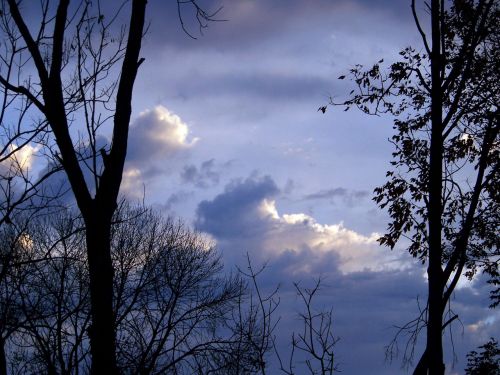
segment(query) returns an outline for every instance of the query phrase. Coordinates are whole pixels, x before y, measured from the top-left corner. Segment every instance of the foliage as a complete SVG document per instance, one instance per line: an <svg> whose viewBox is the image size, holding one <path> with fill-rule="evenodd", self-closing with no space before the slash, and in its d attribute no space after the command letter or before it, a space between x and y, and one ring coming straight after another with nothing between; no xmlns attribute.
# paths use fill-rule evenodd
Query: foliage
<svg viewBox="0 0 500 375"><path fill-rule="evenodd" d="M452 8L445 21L449 28L446 38L447 52L444 70L448 78L443 96L443 102L447 112L443 131L444 145L443 204L443 222L445 261L450 258L459 237L473 198L474 171L483 170L485 175L481 187L481 191L469 248L467 265L470 278L477 271L478 264L490 266L485 270L494 276L497 271L497 264L488 262L489 255L498 255L498 237L495 232L499 222L499 209L500 198L498 194L499 168L498 130L499 72L495 65L500 57L498 28L499 10L494 8L488 18L484 37L479 40L469 65L457 67L462 54L472 52L463 50L467 30L473 26ZM359 91L353 98L341 103L349 108L354 105L369 114L387 113L395 117L394 126L395 133L391 141L395 148L392 164L394 169L387 172L388 182L375 190L375 200L383 208L387 208L392 219L387 232L379 241L393 249L402 236L411 242L408 249L412 255L424 261L428 254L426 218L428 201L427 195L429 163L430 105L430 73L424 69L430 65L428 55L409 47L400 52L402 60L391 65L388 72L381 68L382 61L365 71L359 65L352 69L351 73Z"/></svg>
<svg viewBox="0 0 500 375"><path fill-rule="evenodd" d="M479 353L476 351L472 351L467 355L468 361L467 367L465 370L465 375L496 375L500 374L500 348L498 347L498 343L493 337L486 343L478 348L483 350Z"/></svg>
<svg viewBox="0 0 500 375"><path fill-rule="evenodd" d="M500 57L498 25L500 13L497 3L485 14L482 35L472 35L476 39L473 43L465 39L470 37L469 31L483 18L468 17L469 12L454 6L447 12L444 22L447 26L444 42L446 49L443 72L445 76L442 99L445 110L442 133L443 139L443 207L442 218L444 258L443 265L452 260L453 270L457 268L456 253L467 224L472 220L467 238L467 250L464 258L468 277L472 278L480 268L494 279L498 278L499 239L496 231L500 223L498 186L499 182L499 108L500 76L496 64ZM355 106L368 114L388 114L394 117L394 134L390 142L394 145L392 169L387 172L388 181L382 186L375 189L375 201L383 208L387 209L391 217L387 233L378 240L392 249L402 237L410 242L408 251L424 263L428 256L428 203L430 132L430 74L426 69L430 64L429 54L409 47L400 52L402 60L390 65L388 71L382 67L383 59L366 71L358 64L350 72L357 87L352 98L340 103L332 101L332 105ZM463 7L473 7L472 1L460 2ZM492 302L498 304L498 295ZM469 57L465 65L464 54Z"/></svg>
<svg viewBox="0 0 500 375"><path fill-rule="evenodd" d="M499 266L500 258L498 230L500 223L500 197L498 189L500 181L500 108L500 78L497 64L500 58L500 34L497 26L500 21L500 10L498 2L492 0L434 1L430 3L432 44L428 39L417 14L416 0L413 0L412 9L417 28L422 37L423 49L408 47L400 52L401 59L385 69L383 59L367 70L359 64L349 71L356 86L346 101L338 102L332 99L330 104L344 106L346 111L353 106L368 114L392 117L394 132L391 141L395 148L385 184L375 189L375 202L388 211L391 219L386 232L378 241L392 249L404 239L409 253L423 263L428 263L429 293L427 303L415 324L404 326L415 330L411 337L423 327L427 328L428 346L434 346L445 327L458 317L450 310L446 322L444 319L451 296L460 278L464 275L471 279L479 272L485 272L494 288L491 294L491 308L499 304ZM442 356L437 349L428 348L430 352L423 354L417 367L422 371L428 366L425 362L431 357L435 366L442 367ZM433 367L430 372L439 374L444 368L437 370Z"/></svg>

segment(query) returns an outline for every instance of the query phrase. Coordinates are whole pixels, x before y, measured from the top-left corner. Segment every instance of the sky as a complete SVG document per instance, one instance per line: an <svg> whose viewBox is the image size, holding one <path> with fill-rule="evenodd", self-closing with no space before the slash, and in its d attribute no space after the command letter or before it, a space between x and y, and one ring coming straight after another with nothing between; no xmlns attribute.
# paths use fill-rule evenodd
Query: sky
<svg viewBox="0 0 500 375"><path fill-rule="evenodd" d="M402 367L402 352L391 362L385 359L385 349L398 330L393 326L402 325L415 318L426 295L425 267L405 253L403 242L393 251L379 246L376 240L384 231L390 218L372 202L373 189L382 184L390 166L392 125L390 118L366 116L359 112L331 108L324 114L317 110L332 97L342 100L351 89L349 81L336 79L355 64L369 65L383 58L388 62L397 60L399 50L410 45L420 47L419 34L414 26L408 0L211 0L199 2L207 10L220 10L216 17L221 21L211 23L200 33L188 9L183 14L192 39L181 30L174 1L149 1L147 17L150 23L142 51L143 62L136 82L133 101L133 113L122 193L130 199L144 200L166 214L181 218L216 241L228 270L245 262L247 252L255 265L268 264L260 280L264 291L280 285L282 319L279 327L278 342L283 353L289 349L287 341L293 329L297 329L296 312L301 308L292 283L310 287L319 276L324 281L316 303L318 309L333 309L334 335L340 338L335 349L337 363L344 374L400 374L408 371ZM463 373L465 354L500 332L500 315L488 308L488 289L480 276L473 283L462 282L454 296L452 307L461 317L452 330L456 359L455 364L448 333L445 342L448 374ZM421 348L420 340L416 351L417 361ZM404 338L399 347L404 350Z"/></svg>
<svg viewBox="0 0 500 375"><path fill-rule="evenodd" d="M215 240L228 267L244 263L247 251L255 265L268 264L260 282L265 289L280 284L281 300L280 346L286 353L288 336L297 325L294 315L301 307L291 285L294 281L310 287L319 276L324 280L316 308L333 308L334 334L340 338L335 350L338 365L344 374L402 374L402 351L391 363L385 360L385 349L397 331L394 326L404 324L418 315L418 301L426 301L425 267L404 253L404 243L393 251L378 246L376 240L386 227L389 217L371 201L373 189L384 182L385 172L389 167L392 148L388 140L392 133L391 120L331 108L323 115L317 108L327 103L329 97L344 98L351 88L349 81L336 79L355 64L371 64L382 58L389 62L396 60L400 49L410 45L420 47L420 40L412 19L408 1L277 0L273 1L244 0L220 1L201 2L208 11L223 6L216 17L224 21L212 23L201 34L187 12L185 17L189 30L197 39L193 40L182 31L172 2L150 2L148 13L150 27L142 49L145 59L136 84L133 104L134 112L123 192L130 197L143 198L167 214L182 218ZM448 373L463 373L465 355L500 330L499 313L487 309L488 287L479 279L470 284L464 283L455 294L452 308L461 316L452 331L457 360L454 365L449 333L445 341ZM399 348L404 349L404 337Z"/></svg>

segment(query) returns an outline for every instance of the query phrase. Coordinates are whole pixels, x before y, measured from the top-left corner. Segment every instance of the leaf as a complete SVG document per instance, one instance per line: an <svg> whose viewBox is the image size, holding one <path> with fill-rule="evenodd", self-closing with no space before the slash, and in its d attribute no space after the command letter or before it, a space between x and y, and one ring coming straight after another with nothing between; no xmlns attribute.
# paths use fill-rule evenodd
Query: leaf
<svg viewBox="0 0 500 375"><path fill-rule="evenodd" d="M342 75L337 78L340 80L346 79L344 78L347 76L344 75Z"/></svg>

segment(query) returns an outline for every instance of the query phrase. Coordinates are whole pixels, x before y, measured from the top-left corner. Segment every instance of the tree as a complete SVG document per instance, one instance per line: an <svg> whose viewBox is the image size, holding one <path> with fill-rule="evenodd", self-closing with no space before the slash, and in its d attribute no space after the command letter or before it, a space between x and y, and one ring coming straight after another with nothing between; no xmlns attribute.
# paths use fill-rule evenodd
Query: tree
<svg viewBox="0 0 500 375"><path fill-rule="evenodd" d="M301 331L292 335L292 347L288 369L284 366L279 355L274 333L280 319L275 317L279 301L277 288L268 293L262 290L257 280L266 268L254 269L248 257L248 267L235 274L224 273L221 259L213 243L202 234L192 231L181 222L163 217L151 209L131 206L123 201L114 215L111 233L111 254L114 270L113 316L117 334L117 367L121 373L142 374L176 373L197 374L267 374L273 349L283 373L291 374L305 366L313 373L330 374L335 370L333 348L337 341L332 332L332 311L317 311L312 303L320 289L320 279L309 289L294 285L304 305L304 309L299 315L303 323ZM89 332L91 319L87 254L85 246L85 227L83 219L68 210L30 220L18 233L7 225L0 234L0 243L9 255L9 263L0 274L0 365L0 374L34 374L38 373L59 374L90 373L91 367Z"/></svg>
<svg viewBox="0 0 500 375"><path fill-rule="evenodd" d="M423 42L423 51L409 47L400 52L402 60L391 65L387 72L381 68L382 60L366 71L359 64L350 71L357 86L351 98L341 103L331 100L332 105L356 106L367 114L387 114L393 116L395 133L391 140L395 148L387 183L375 190L375 201L389 212L391 219L387 232L379 241L393 249L401 237L410 241L409 252L427 266L428 284L427 304L417 320L406 328L413 329L416 336L424 326L427 333L426 348L415 369L415 374L444 375L443 347L442 340L443 330L458 317L450 308L451 297L460 278L464 276L471 278L479 271L489 274L491 284L499 286L499 243L497 229L500 223L498 186L499 182L499 150L500 112L498 108L499 99L499 72L498 68L500 35L498 29L500 14L498 2L491 0L430 1L431 35L429 39L419 17L416 2L412 0L412 11ZM497 287L491 294L493 307L498 304L499 292Z"/></svg>
<svg viewBox="0 0 500 375"><path fill-rule="evenodd" d="M276 346L275 350L280 366L280 371L286 375L294 375L298 366L296 354L305 355L303 371L307 370L311 375L331 375L335 372L339 371L338 365L335 361L333 349L339 340L333 333L333 314L332 309L325 311L319 311L315 309L313 305L314 299L320 290L321 284L321 279L318 279L312 288L301 288L298 283L294 283L294 287L304 306L304 311L298 313L299 317L302 322L302 332L292 332L291 345L292 347L289 355L288 364L285 366Z"/></svg>
<svg viewBox="0 0 500 375"><path fill-rule="evenodd" d="M24 278L24 275L16 270L13 263L22 260L25 252L21 235L16 231L14 227L10 226L0 226L0 264L1 268L0 273L0 375L7 375L7 364L6 343L14 332L19 329L22 319L19 319L19 313L17 301L16 285L16 281Z"/></svg>
<svg viewBox="0 0 500 375"><path fill-rule="evenodd" d="M228 365L214 360L220 353L231 352L236 339L234 332L229 328L235 309L242 308L247 289L241 277L222 274L223 269L220 257L213 243L202 235L189 229L181 222L163 218L152 211L122 207L116 216L118 223L112 229L112 256L116 271L115 282L115 317L118 335L118 361L120 368L139 374L184 373L196 373L203 363L203 373L217 373L217 369ZM245 354L250 357L256 356L255 350L250 350ZM255 332L245 340L259 333Z"/></svg>
<svg viewBox="0 0 500 375"><path fill-rule="evenodd" d="M77 373L83 369L88 373L90 366L89 356L88 331L90 324L90 311L88 279L88 269L85 259L85 238L80 221L67 214L59 214L42 218L30 224L23 234L26 244L23 251L24 259L13 264L12 284L17 298L11 304L18 312L19 323L13 327L14 333L9 341L11 351L10 366L12 373L36 373L41 371L48 374L68 374Z"/></svg>
<svg viewBox="0 0 500 375"><path fill-rule="evenodd" d="M274 310L261 310L262 304L254 297L248 284L240 274L224 274L220 257L212 242L199 233L192 231L181 222L163 218L152 210L143 207L133 208L123 202L114 214L111 235L111 255L115 271L114 280L113 316L117 334L117 367L121 373L142 374L178 373L219 374L251 374L264 373L264 359L270 349L271 315ZM0 299L1 305L0 326L3 374L12 373L33 374L37 373L60 374L89 373L91 366L89 335L91 320L87 254L85 247L85 230L84 221L69 211L31 221L21 234L15 237L12 231L2 233L2 244L16 245L16 254L0 283ZM264 304L271 299L259 293Z"/></svg>
<svg viewBox="0 0 500 375"><path fill-rule="evenodd" d="M118 14L124 10L124 6L118 6L116 13L105 15L99 1L82 0L75 4L68 0L59 0L56 5L47 1L40 1L38 11L39 28L31 27L23 13L22 2L14 0L1 0L2 39L11 42L5 44L0 71L0 84L4 93L4 104L9 95L26 109L15 123L22 130L27 122L31 128L6 136L24 135L21 139L26 148L33 141L40 141L49 164L64 170L85 225L91 308L90 345L92 356L92 374L117 374L115 327L113 323L113 266L110 247L112 218L117 206L117 201L127 149L133 87L139 67L144 60L139 57L145 22L146 0L134 0L130 3L128 33L116 25ZM179 9L185 4L193 6L201 27L212 18L206 13L193 1L186 2L178 0ZM112 130L111 141L100 144L102 137L109 124ZM13 206L7 204L7 211ZM119 34L113 37L115 30ZM8 219L8 213L3 216Z"/></svg>
<svg viewBox="0 0 500 375"><path fill-rule="evenodd" d="M2 5L9 28L8 35L19 43L18 47L28 55L23 65L18 68L20 74L26 75L27 66L32 65L38 76L38 82L30 82L30 86L12 84L3 76L2 83L5 88L24 95L35 106L46 120L58 149L48 150L65 171L86 226L92 312L91 343L93 373L116 373L115 335L113 330L112 289L113 272L110 254L110 228L121 179L127 146L127 137L131 111L132 89L140 63L139 59L145 14L146 1L133 1L130 13L130 25L126 45L121 39L109 58L103 52L108 43L110 23L105 22L99 8L97 13L92 14L90 3L84 2L77 8L78 16L73 16L69 0L60 1L56 10L49 7L49 3L41 2L41 25L35 34L31 31L21 13L20 5L15 0L10 0ZM80 161L79 146L74 144L70 131L71 115L83 110L91 148L95 147L96 130L102 125L99 106L108 103L115 91L113 85L102 96L97 90L102 79L123 56L121 74L117 83L115 107L113 111L113 137L109 152L103 149L104 166L102 173L94 168L95 192L94 197L85 179ZM71 26L77 29L73 36L68 37L66 33ZM101 32L95 43L94 35L96 31ZM91 160L95 161L98 157L95 152ZM67 71L74 68L76 72L72 74Z"/></svg>
<svg viewBox="0 0 500 375"><path fill-rule="evenodd" d="M498 347L498 343L493 337L486 343L478 348L483 350L479 353L476 351L472 351L467 355L468 361L467 367L465 371L466 375L498 375L500 372L500 350Z"/></svg>

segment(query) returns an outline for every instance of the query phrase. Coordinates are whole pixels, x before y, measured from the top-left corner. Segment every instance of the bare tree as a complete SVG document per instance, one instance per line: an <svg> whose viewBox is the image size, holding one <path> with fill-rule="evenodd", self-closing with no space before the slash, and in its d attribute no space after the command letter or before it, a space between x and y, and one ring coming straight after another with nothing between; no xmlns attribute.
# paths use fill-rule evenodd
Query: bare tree
<svg viewBox="0 0 500 375"><path fill-rule="evenodd" d="M339 340L333 333L333 310L316 310L313 304L315 298L321 287L321 279L318 279L312 288L301 288L299 283L294 283L295 289L303 305L304 310L298 313L301 322L302 330L299 332L293 332L291 340L291 349L286 364L280 355L277 347L275 346L275 352L279 362L281 372L287 375L293 375L307 370L311 375L330 375L338 371L338 364L336 363L333 349Z"/></svg>
<svg viewBox="0 0 500 375"><path fill-rule="evenodd" d="M37 222L25 234L29 240L28 247L24 251L30 255L23 261L14 265L25 277L14 279L16 288L18 310L22 319L22 323L9 342L17 358L17 363L12 363L19 372L30 373L41 371L51 374L69 374L77 373L82 369L90 369L88 353L88 331L90 319L88 272L85 260L84 234L82 230L81 220L76 220L67 214L47 217Z"/></svg>
<svg viewBox="0 0 500 375"><path fill-rule="evenodd" d="M16 282L23 278L23 274L18 272L13 266L13 262L18 262L24 255L22 240L23 237L17 232L13 226L0 226L0 264L1 268L0 273L0 374L7 375L8 365L6 349L7 349L7 342L13 333L20 327L21 321L17 303Z"/></svg>
<svg viewBox="0 0 500 375"><path fill-rule="evenodd" d="M163 218L151 210L122 203L113 218L111 237L112 258L114 269L114 326L117 333L117 365L120 372L135 374L159 374L164 373L193 374L250 374L265 373L265 357L271 348L272 316L276 304L256 289L253 293L241 274L224 274L220 257L211 241L186 227L181 222ZM91 371L89 332L91 319L87 255L85 249L85 228L83 219L74 216L67 212L38 219L25 228L20 236L13 237L11 243L18 246L8 271L0 281L0 297L3 308L0 325L5 373L33 374L42 371L49 374L85 374ZM13 232L4 234L2 243L7 243ZM256 275L251 267L248 276ZM257 286L256 279L248 279Z"/></svg>
<svg viewBox="0 0 500 375"><path fill-rule="evenodd" d="M132 91L139 67L144 60L139 57L145 22L146 0L130 1L128 29L115 25L121 13L125 12L125 4L119 4L115 13L105 14L101 2L60 0L55 5L48 1L39 1L37 17L38 27L31 26L23 12L23 3L15 0L1 0L2 39L8 41L3 52L0 73L0 84L4 93L3 101L15 100L22 103L24 108L17 122L19 131L7 134L11 140L5 146L1 156L9 157L7 149L19 146L18 140L27 146L33 141L39 141L43 147L41 151L49 160L48 164L64 170L85 224L87 256L90 285L91 311L90 342L92 357L92 372L96 374L117 374L116 341L113 320L113 266L110 247L112 218L117 206L117 201L127 149L128 132L131 114ZM193 6L201 26L212 16L202 11L195 1L178 1L179 8L183 5ZM109 123L112 134L111 141L100 144L100 139ZM8 220L12 204L7 203L3 220ZM29 193L37 190L29 186L25 191ZM29 3L30 10L35 10L35 5ZM8 181L6 197L10 197ZM37 115L40 120L30 123Z"/></svg>
<svg viewBox="0 0 500 375"><path fill-rule="evenodd" d="M273 348L273 334L281 318L274 316L280 302L278 293L279 285L265 295L259 283L258 278L266 270L266 263L256 269L252 264L249 254L247 252L247 266L245 270L239 269L240 274L244 276L251 283L251 290L247 304L239 303L238 308L237 315L233 315L234 328L232 330L237 333L238 343L231 355L234 356L232 373L257 373L265 375L267 372L267 357L269 353Z"/></svg>
<svg viewBox="0 0 500 375"><path fill-rule="evenodd" d="M192 231L183 224L170 219L163 219L150 210L146 211L123 209L118 223L113 227L112 236L113 259L116 271L115 281L116 321L118 336L118 355L120 367L137 374L190 373L202 362L201 357L211 360L213 353L225 351L234 340L230 332L221 328L228 320L245 290L243 282L239 277L223 276L221 260L213 244L201 234Z"/></svg>
<svg viewBox="0 0 500 375"><path fill-rule="evenodd" d="M330 102L335 105L356 106L368 114L386 113L394 116L395 134L391 140L395 147L393 169L387 172L388 182L375 190L375 201L383 208L387 208L391 218L387 233L379 241L393 249L402 236L410 241L409 252L427 266L428 284L427 303L415 323L404 327L413 330L412 338L424 327L427 334L425 351L415 369L415 374L444 374L443 345L443 332L458 316L449 308L452 295L459 280L464 276L471 278L479 271L489 274L491 284L499 286L498 262L500 258L498 237L500 197L498 193L499 177L499 135L500 129L498 60L500 35L498 27L500 11L497 0L473 0L455 1L433 0L427 5L431 20L430 38L422 25L415 0L411 3L415 22L423 43L422 51L409 47L401 52L402 60L391 65L387 72L380 68L383 60L366 71L359 65L350 70L357 87L352 98L342 103ZM492 307L498 304L498 288L492 292Z"/></svg>
<svg viewBox="0 0 500 375"><path fill-rule="evenodd" d="M41 19L38 30L30 30L21 12L20 3L10 0L2 4L8 37L16 39L18 47L25 56L25 62L22 66L9 65L18 70L15 75L32 76L31 69L35 70L38 77L36 82L18 79L13 83L2 75L3 88L21 94L35 106L46 121L54 140L54 148L49 142L47 152L64 168L86 226L92 309L91 344L93 373L116 373L115 335L113 329L112 296L113 271L110 254L110 231L111 219L115 208L126 153L127 137L131 111L132 89L140 62L139 58L145 14L146 1L133 1L130 13L130 25L127 40L123 36L113 45L109 39L109 29L113 19L105 21L99 6L91 9L90 2L80 2L75 9L70 8L70 0L60 1L55 9L47 2L40 2ZM113 124L113 138L109 153L103 148L102 155L106 160L102 171L93 169L96 184L92 190L85 180L79 142L74 143L70 130L74 115L79 111L84 114L84 128L88 132L90 148L94 151L96 130L104 124L100 112L116 93L116 104L111 113ZM120 77L116 83L104 84L102 80L119 60L123 60ZM114 45L114 52L105 53L105 47ZM72 35L67 35L72 27L76 30ZM95 152L91 160L96 160L98 156ZM101 36L95 38L97 32Z"/></svg>

